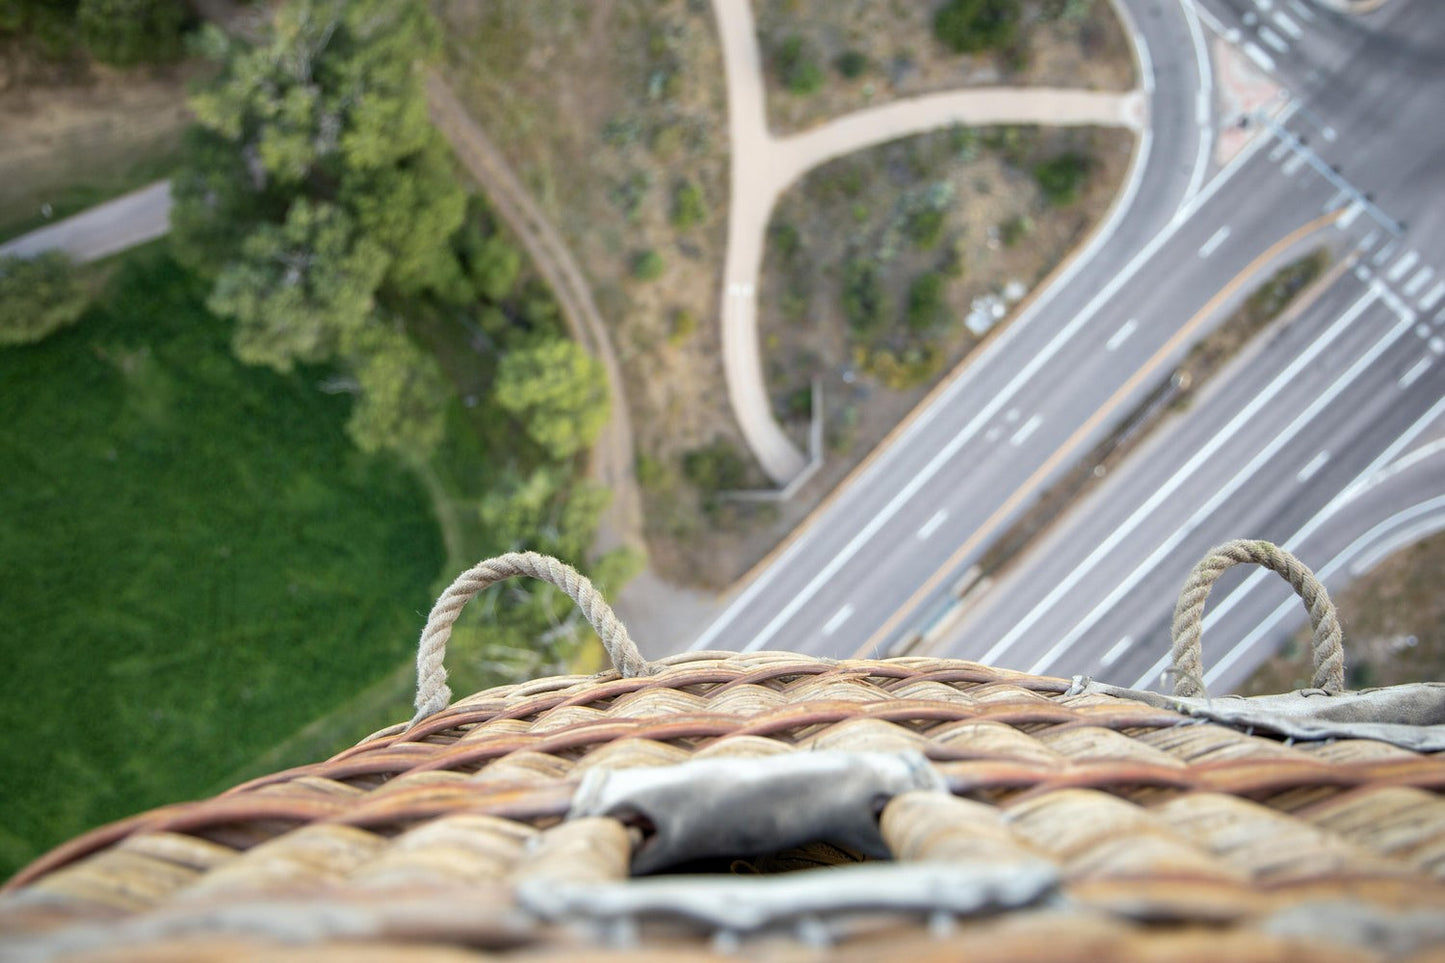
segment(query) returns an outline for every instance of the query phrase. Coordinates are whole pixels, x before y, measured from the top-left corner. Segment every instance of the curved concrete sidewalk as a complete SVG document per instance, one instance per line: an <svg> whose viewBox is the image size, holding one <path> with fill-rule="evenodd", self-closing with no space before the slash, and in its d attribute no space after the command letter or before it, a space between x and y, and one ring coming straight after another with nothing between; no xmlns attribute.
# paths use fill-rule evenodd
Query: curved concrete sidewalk
<svg viewBox="0 0 1445 963"><path fill-rule="evenodd" d="M785 189L812 168L836 157L898 138L956 124L971 125L1017 124L1122 126L1141 130L1147 123L1147 102L1142 92L1110 93L1044 88L988 88L953 91L912 98L854 112L810 130L785 137L774 137L767 128L763 66L750 3L712 0L723 48L727 88L732 167L727 249L720 313L728 394L744 437L764 470L778 485L784 485L806 468L806 460L775 420L767 394L758 340L756 287L772 208Z"/></svg>

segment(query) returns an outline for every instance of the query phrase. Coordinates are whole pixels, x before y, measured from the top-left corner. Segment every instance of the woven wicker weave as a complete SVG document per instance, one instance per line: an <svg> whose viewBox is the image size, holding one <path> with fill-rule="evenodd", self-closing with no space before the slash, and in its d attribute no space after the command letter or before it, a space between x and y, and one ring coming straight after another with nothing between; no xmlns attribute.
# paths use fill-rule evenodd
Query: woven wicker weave
<svg viewBox="0 0 1445 963"><path fill-rule="evenodd" d="M1070 682L939 658L833 662L800 655L697 653L662 660L655 675L563 676L483 691L401 731L387 730L329 760L255 780L211 799L171 806L102 828L51 853L10 881L0 902L0 958L187 959L465 959L475 954L576 959L683 959L732 952L764 958L926 959L1367 959L1445 954L1445 759L1366 739L1290 744L1104 694L1069 695ZM597 886L624 893L640 829L623 818L565 818L587 774L728 758L747 761L818 751L926 756L948 791L908 791L879 802L881 831L896 867L1041 867L1054 880L1043 893L1003 898L977 914L869 906L812 914L743 933L673 912L578 916L540 912L521 896ZM807 867L788 879L844 880L857 853L821 842L777 854L739 853L708 868L745 887L743 874ZM671 877L672 893L686 892L691 877Z"/></svg>

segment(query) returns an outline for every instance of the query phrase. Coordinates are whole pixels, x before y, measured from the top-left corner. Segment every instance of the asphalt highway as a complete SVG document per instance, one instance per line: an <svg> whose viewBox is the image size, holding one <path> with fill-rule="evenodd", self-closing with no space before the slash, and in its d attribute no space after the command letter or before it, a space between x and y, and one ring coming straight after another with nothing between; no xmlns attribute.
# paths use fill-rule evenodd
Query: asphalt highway
<svg viewBox="0 0 1445 963"><path fill-rule="evenodd" d="M1152 131L1141 147L1136 171L1111 219L1065 275L1009 326L951 386L769 566L732 598L720 616L692 640L692 648L778 648L849 653L864 644L942 564L974 524L981 523L1012 490L1008 478L1029 474L1040 440L1005 465L986 459L998 439L988 437L994 418L1021 419L1020 402L1052 394L1061 381L1083 380L1096 385L1118 384L1128 377L1125 364L1092 351L1085 342L1108 338L1094 322L1122 279L1143 265L1142 252L1201 186L1208 166L1211 130L1207 115L1200 124L1199 97L1209 81L1209 68L1192 58L1204 52L1202 31L1188 8L1175 0L1145 0L1125 4L1141 38ZM960 511L939 538L913 541L914 534L931 523L945 496L967 490L969 513ZM1046 422L1042 440L1065 428L1062 418ZM1070 417L1087 418L1094 406L1070 404Z"/></svg>
<svg viewBox="0 0 1445 963"><path fill-rule="evenodd" d="M1445 97L1440 9L1425 0L1394 0L1378 13L1355 20L1314 5L1243 1L1206 5L1202 18L1291 91L1287 111L1243 155L1204 184L1165 128L1200 131L1197 95L1207 89L1208 72L1181 68L1196 45L1177 6L1172 43L1144 33L1154 64L1170 63L1171 76L1155 70L1151 152L1135 194L1103 248L1029 317L1021 318L770 567L757 576L695 643L695 647L784 648L841 656L917 648L1052 674L1099 673L1122 684L1157 684L1174 596L1190 566L1211 545L1237 535L1270 538L1302 551L1337 584L1381 545L1426 531L1439 519L1440 459L1418 454L1438 434L1445 377L1441 143L1445 136L1431 112ZM1180 355L1276 265L1317 242L1328 244L1345 265L1323 293L1283 329L1254 348L1183 417L1177 419L951 626L954 589L999 532L1165 374ZM1206 627L1205 659L1212 691L1231 686L1304 618L1291 616L1285 586L1240 573L1217 588ZM1133 17L1141 25L1169 22L1169 4ZM1384 484L1371 482L1402 458L1415 460Z"/></svg>

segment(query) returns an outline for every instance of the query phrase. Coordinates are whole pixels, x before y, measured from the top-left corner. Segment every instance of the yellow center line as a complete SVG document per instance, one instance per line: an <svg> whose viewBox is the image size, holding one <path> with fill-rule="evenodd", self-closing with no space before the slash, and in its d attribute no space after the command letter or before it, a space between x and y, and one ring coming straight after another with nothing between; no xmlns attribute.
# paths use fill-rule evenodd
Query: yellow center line
<svg viewBox="0 0 1445 963"><path fill-rule="evenodd" d="M992 537L1008 515L1036 495L1044 480L1106 419L1116 414L1127 398L1145 379L1157 375L1156 370L1244 284L1281 253L1311 234L1333 223L1343 215L1341 209L1311 220L1274 243L1225 285L1101 406L997 509L970 536L851 657L863 658L885 639L982 542Z"/></svg>

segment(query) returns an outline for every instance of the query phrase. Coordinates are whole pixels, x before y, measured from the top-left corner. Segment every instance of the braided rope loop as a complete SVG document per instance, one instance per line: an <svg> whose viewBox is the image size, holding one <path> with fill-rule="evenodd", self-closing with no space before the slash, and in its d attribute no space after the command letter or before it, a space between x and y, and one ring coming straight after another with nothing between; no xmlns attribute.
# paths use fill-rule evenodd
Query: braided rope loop
<svg viewBox="0 0 1445 963"><path fill-rule="evenodd" d="M446 684L447 673L443 661L454 624L465 604L486 588L508 578L523 575L545 581L561 589L577 604L601 640L614 667L624 678L652 674L656 668L644 659L624 626L602 596L587 578L573 568L552 557L533 552L507 554L481 562L458 577L440 596L432 609L420 638L417 659L417 691L413 724L447 707L452 692Z"/></svg>
<svg viewBox="0 0 1445 963"><path fill-rule="evenodd" d="M1267 541L1241 539L1228 542L1213 549L1196 565L1180 592L1173 617L1172 632L1171 673L1175 676L1174 693L1175 697L1196 697L1204 694L1202 683L1201 635L1204 604L1215 582L1226 569L1241 563L1259 564L1281 575L1289 582L1308 608L1313 629L1312 647L1314 664L1313 687L1334 691L1344 690L1344 669L1341 627L1335 609L1323 585L1305 565L1291 553Z"/></svg>

